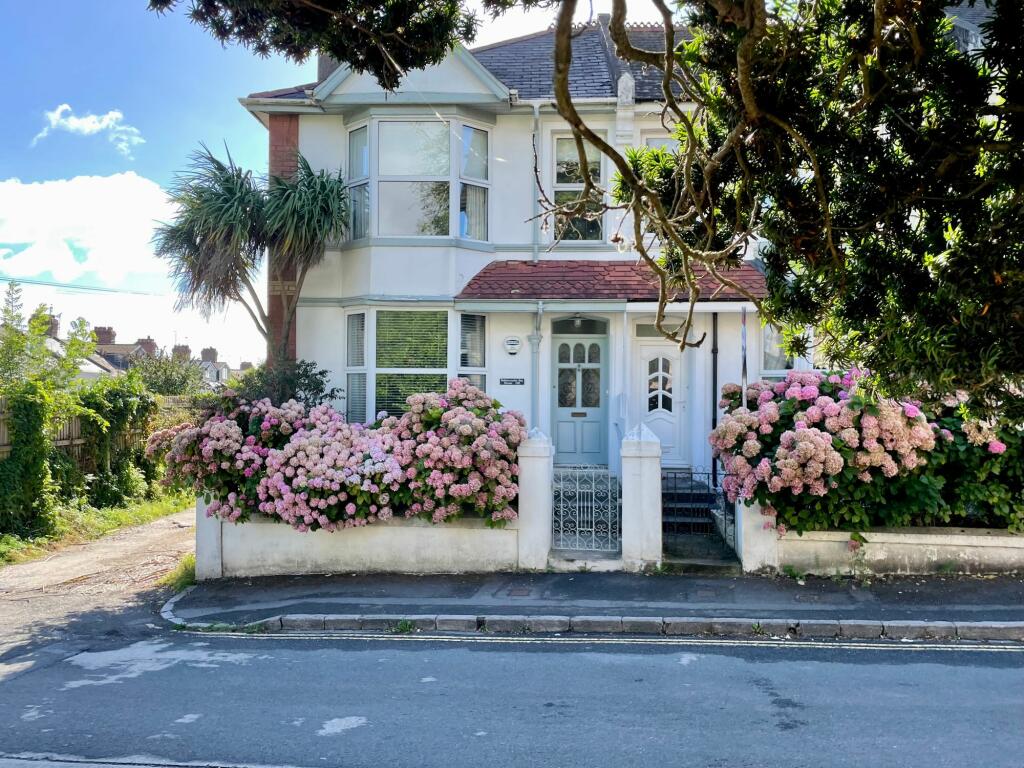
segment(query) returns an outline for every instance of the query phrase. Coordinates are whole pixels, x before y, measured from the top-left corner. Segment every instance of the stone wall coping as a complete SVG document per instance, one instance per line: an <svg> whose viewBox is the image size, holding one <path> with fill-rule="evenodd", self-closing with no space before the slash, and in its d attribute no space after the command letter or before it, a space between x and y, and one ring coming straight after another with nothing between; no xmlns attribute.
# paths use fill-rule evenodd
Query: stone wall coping
<svg viewBox="0 0 1024 768"><path fill-rule="evenodd" d="M922 527L892 529L880 528L870 529L861 533L869 544L898 544L955 545L983 547L999 546L1024 549L1024 534L1012 532L1005 529ZM780 538L782 544L799 544L801 540L812 542L844 542L850 539L850 531L810 531L799 534L790 531Z"/></svg>

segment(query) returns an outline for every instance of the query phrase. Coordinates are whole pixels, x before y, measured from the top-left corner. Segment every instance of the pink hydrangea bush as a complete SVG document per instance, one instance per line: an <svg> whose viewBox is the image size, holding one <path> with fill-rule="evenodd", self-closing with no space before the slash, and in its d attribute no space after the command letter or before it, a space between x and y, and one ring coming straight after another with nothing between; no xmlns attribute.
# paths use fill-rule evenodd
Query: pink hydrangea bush
<svg viewBox="0 0 1024 768"><path fill-rule="evenodd" d="M416 394L407 399L408 412L370 426L346 423L339 412L324 404L307 411L293 400L277 408L268 401L249 403L227 399L219 412L211 414L200 426L182 426L154 435L149 444L153 454L165 453L168 482L188 482L196 491L210 495L209 513L239 523L258 513L286 522L301 531L334 530L365 525L399 516L426 518L436 523L468 515L482 517L495 527L515 518L518 489L517 448L527 433L522 415L501 409L497 402L463 379L454 379L444 394Z"/></svg>
<svg viewBox="0 0 1024 768"><path fill-rule="evenodd" d="M842 528L855 531L878 525L892 526L947 523L966 514L966 505L953 501L946 489L954 441L964 434L963 425L918 403L871 397L859 386L867 372L855 369L843 373L789 372L782 382L760 381L748 385L745 395L734 383L723 387L721 405L727 412L709 438L715 456L721 460L726 474L722 487L731 501L756 501L779 529L809 530ZM992 447L993 434L983 433L975 444L988 440L986 456L997 456L1003 443Z"/></svg>

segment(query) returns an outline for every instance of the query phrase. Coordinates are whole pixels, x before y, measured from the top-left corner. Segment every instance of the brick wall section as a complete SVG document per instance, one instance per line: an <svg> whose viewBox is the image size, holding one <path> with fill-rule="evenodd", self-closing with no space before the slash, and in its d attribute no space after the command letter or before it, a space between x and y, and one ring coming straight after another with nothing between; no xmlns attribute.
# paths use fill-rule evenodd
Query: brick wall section
<svg viewBox="0 0 1024 768"><path fill-rule="evenodd" d="M299 129L299 116L288 114L270 114L269 119L269 175L285 178L293 176L297 169ZM274 251L270 251L268 269L269 275L267 305L271 336L271 344L278 344L284 324L284 314L280 294L282 288L289 288L293 283L295 278L294 271L282 273L276 268ZM293 321L288 340L287 355L290 360L296 357L296 327ZM268 361L270 357L268 349Z"/></svg>

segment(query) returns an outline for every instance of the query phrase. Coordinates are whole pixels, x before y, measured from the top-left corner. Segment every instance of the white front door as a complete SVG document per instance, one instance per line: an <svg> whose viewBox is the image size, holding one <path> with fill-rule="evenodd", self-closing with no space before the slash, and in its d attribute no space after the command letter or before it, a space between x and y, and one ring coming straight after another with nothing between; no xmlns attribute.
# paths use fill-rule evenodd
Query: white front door
<svg viewBox="0 0 1024 768"><path fill-rule="evenodd" d="M635 395L634 403L639 409L639 420L651 429L662 443L663 464L671 466L685 466L689 464L689 456L686 431L686 390L684 373L682 365L683 355L675 345L665 342L638 342L635 347L636 361L633 374Z"/></svg>

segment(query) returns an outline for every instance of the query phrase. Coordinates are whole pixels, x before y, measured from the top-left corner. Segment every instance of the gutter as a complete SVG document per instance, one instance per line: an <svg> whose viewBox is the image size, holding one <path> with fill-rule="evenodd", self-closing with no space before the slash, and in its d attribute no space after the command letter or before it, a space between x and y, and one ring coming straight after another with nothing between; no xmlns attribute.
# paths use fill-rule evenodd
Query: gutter
<svg viewBox="0 0 1024 768"><path fill-rule="evenodd" d="M539 425L540 414L539 393L540 383L539 379L540 357L541 329L544 306L544 301L538 301L537 305L533 332L528 337L531 349L531 382L530 405L530 429L537 429Z"/></svg>

